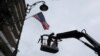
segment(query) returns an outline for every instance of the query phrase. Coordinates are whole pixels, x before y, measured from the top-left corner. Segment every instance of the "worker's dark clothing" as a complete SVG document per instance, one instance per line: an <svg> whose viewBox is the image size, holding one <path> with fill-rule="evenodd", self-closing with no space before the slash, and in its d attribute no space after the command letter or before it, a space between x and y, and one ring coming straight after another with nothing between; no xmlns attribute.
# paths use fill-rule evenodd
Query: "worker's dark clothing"
<svg viewBox="0 0 100 56"><path fill-rule="evenodd" d="M51 45L51 41L54 41L52 39L55 37L53 35L49 35L48 37L47 44L49 47Z"/></svg>
<svg viewBox="0 0 100 56"><path fill-rule="evenodd" d="M55 39L52 45L52 47L57 48L58 48L58 39Z"/></svg>

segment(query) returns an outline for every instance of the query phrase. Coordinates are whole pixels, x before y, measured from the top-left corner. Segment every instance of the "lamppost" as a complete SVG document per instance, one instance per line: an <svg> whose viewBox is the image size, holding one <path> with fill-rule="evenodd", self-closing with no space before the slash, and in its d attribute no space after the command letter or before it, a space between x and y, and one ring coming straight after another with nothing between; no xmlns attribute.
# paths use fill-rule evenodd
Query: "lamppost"
<svg viewBox="0 0 100 56"><path fill-rule="evenodd" d="M40 6L40 10L43 11L47 11L48 10L48 6L46 5L45 1L37 1L39 2L35 2L35 3L31 5L27 4L27 13L30 13L31 9L35 6L40 3L44 3Z"/></svg>

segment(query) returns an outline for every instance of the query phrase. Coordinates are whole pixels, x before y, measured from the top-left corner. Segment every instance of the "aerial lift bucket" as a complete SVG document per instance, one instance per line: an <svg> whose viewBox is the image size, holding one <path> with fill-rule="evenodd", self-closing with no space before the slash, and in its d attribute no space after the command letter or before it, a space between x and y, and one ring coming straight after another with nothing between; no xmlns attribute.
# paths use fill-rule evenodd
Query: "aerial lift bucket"
<svg viewBox="0 0 100 56"><path fill-rule="evenodd" d="M41 45L41 46L40 50L52 53L56 53L60 50L58 48L52 47L45 45Z"/></svg>
<svg viewBox="0 0 100 56"><path fill-rule="evenodd" d="M46 42L41 44L40 50L47 52L53 53L57 53L59 50L56 44L54 44L56 43L52 41L52 44L53 45L49 46L46 44L47 40Z"/></svg>

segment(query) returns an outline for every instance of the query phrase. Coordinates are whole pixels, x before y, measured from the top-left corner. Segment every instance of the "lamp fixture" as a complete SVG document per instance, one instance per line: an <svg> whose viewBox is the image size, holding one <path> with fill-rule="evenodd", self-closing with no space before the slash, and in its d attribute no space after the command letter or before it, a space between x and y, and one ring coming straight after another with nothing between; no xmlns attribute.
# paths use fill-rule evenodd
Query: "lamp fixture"
<svg viewBox="0 0 100 56"><path fill-rule="evenodd" d="M31 13L30 12L33 7L34 6L35 6L40 3L42 2L43 3L40 7L40 10L43 11L47 11L48 9L48 7L45 3L45 1L37 1L39 2L35 2L35 3L31 5L27 4L27 13Z"/></svg>

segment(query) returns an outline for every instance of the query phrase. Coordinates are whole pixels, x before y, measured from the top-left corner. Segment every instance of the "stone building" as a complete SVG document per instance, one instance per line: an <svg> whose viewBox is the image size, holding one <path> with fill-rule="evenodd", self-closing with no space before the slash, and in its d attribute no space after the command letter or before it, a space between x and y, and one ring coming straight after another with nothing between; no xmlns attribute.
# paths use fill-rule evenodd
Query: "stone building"
<svg viewBox="0 0 100 56"><path fill-rule="evenodd" d="M26 11L26 7L25 0L0 0L0 56L16 56L16 54L18 50L18 48L17 50L19 42L21 34L21 32L23 27L24 19L25 21Z"/></svg>

